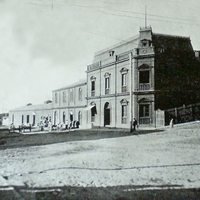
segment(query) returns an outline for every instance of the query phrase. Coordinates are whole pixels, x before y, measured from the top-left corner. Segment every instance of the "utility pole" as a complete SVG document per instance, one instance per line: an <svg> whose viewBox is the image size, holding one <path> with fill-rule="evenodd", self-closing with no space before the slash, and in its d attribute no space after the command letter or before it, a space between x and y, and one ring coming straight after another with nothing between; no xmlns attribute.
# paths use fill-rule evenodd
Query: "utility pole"
<svg viewBox="0 0 200 200"><path fill-rule="evenodd" d="M133 83L134 79L133 74L132 57L132 53L130 53L129 56L129 61L130 65L129 63L130 69L130 77L129 79L130 83L129 81L130 85L130 132L132 132L133 128L132 129L133 115L133 98L132 94L133 88Z"/></svg>
<svg viewBox="0 0 200 200"><path fill-rule="evenodd" d="M146 7L148 6L145 6L145 28L147 28L147 12Z"/></svg>

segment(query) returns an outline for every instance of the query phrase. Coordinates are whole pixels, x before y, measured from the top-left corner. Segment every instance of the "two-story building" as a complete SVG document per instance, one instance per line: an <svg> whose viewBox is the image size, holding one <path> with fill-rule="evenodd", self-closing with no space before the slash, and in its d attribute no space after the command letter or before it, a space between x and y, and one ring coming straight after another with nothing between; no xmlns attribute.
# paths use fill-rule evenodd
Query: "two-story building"
<svg viewBox="0 0 200 200"><path fill-rule="evenodd" d="M197 58L199 58L199 51L194 51L189 37L177 36L153 33L151 27L140 28L139 35L98 52L94 56L93 63L87 66L87 76L86 81L82 81L69 86L54 90L52 93L52 105L51 112L53 124L63 123L78 120L82 127L89 127L94 126L101 127L105 126L112 127L129 128L132 120L136 118L140 126L155 126L156 122L156 110L163 110L189 104L200 102L200 65ZM19 120L23 121L23 117Z"/></svg>
<svg viewBox="0 0 200 200"><path fill-rule="evenodd" d="M87 104L86 100L87 92L87 85L86 81L82 81L75 84L52 91L52 98L53 102L52 106L53 124L56 125L59 123L65 123L68 119L68 122L75 121L75 120L80 122L80 126L86 126L86 110Z"/></svg>
<svg viewBox="0 0 200 200"><path fill-rule="evenodd" d="M196 95L200 88L199 73L200 72L199 65L196 64L194 51L189 37L185 37L152 33L152 27L146 27L140 29L139 35L126 41L96 53L92 64L87 67L87 79L88 87L87 105L93 106L90 113L88 113L88 121L90 121L96 126L121 127L128 128L133 118L137 119L140 125L154 126L156 122L156 116L155 111L158 109L164 110L173 107L200 101L199 95Z"/></svg>

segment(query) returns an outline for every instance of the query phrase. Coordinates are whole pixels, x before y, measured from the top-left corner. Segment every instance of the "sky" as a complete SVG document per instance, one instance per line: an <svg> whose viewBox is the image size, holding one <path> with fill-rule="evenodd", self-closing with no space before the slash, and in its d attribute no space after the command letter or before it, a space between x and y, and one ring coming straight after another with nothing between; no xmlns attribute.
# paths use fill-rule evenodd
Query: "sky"
<svg viewBox="0 0 200 200"><path fill-rule="evenodd" d="M87 65L92 64L93 58L95 52L101 50L139 34L139 28L145 26L145 5L147 16L147 25L152 27L153 32L167 34L185 36L190 37L194 49L199 51L200 47L199 33L200 33L199 13L200 7L200 1L196 0L177 0L175 1L169 0L68 0L0 0L0 83L1 87L0 92L0 113L7 112L11 109L23 106L29 103L36 104L41 104L47 100L52 99L52 90L60 88L86 79L86 73Z"/></svg>

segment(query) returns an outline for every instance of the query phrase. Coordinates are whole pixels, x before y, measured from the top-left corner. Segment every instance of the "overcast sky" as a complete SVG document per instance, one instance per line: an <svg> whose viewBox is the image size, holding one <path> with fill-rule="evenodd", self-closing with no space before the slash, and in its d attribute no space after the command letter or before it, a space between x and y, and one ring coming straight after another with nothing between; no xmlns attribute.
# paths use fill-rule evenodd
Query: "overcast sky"
<svg viewBox="0 0 200 200"><path fill-rule="evenodd" d="M200 48L200 26L199 19L200 1L198 0L138 0L0 0L0 82L1 86L0 93L0 112L6 112L14 108L26 105L27 103L38 104L43 103L45 100L52 99L51 91L68 85L86 78L86 72L87 65L91 64L95 52L108 47L138 34L140 26L144 26L144 20L145 4L147 8L148 25L152 26L153 32L167 34L186 36L190 36L193 48L199 50Z"/></svg>

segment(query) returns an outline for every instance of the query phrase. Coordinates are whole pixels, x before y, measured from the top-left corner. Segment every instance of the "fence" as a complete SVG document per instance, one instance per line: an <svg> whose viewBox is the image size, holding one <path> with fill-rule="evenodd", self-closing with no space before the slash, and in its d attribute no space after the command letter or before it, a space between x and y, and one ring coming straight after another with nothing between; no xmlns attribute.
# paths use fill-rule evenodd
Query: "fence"
<svg viewBox="0 0 200 200"><path fill-rule="evenodd" d="M174 120L173 119L174 124L182 123L187 122L198 120L200 120L200 103L196 103L198 104L193 104L186 106L184 105L181 107L165 110L165 125L169 125L170 120L173 118Z"/></svg>

